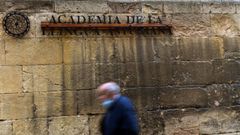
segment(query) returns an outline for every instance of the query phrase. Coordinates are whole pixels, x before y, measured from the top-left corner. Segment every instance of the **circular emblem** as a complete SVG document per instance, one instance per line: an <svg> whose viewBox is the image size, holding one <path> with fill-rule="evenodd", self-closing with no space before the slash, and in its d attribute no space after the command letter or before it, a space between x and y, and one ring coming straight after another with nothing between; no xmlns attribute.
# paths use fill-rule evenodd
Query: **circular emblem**
<svg viewBox="0 0 240 135"><path fill-rule="evenodd" d="M22 13L14 11L15 12L11 12L6 15L3 20L3 28L7 34L11 35L9 36L18 37L22 37L29 31L30 27L30 22L27 16Z"/></svg>

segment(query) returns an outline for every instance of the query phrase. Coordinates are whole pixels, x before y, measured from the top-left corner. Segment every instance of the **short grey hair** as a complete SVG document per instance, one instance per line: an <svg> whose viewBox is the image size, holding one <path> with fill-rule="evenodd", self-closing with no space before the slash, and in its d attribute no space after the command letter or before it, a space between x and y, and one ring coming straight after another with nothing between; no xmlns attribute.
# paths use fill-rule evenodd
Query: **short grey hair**
<svg viewBox="0 0 240 135"><path fill-rule="evenodd" d="M121 89L119 85L117 83L113 82L108 82L106 83L105 83L99 86L100 89L105 89L109 92L114 92L112 93L119 94L120 93L120 89Z"/></svg>

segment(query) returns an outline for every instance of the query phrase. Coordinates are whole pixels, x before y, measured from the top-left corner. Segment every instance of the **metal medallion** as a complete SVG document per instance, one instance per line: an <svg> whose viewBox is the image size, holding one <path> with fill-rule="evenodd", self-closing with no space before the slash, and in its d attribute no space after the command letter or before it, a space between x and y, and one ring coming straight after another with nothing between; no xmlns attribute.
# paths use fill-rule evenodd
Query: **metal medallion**
<svg viewBox="0 0 240 135"><path fill-rule="evenodd" d="M25 35L26 35L30 28L30 22L28 17L22 13L14 11L12 12L10 12L4 17L3 22L3 28L8 35L19 38L24 36Z"/></svg>

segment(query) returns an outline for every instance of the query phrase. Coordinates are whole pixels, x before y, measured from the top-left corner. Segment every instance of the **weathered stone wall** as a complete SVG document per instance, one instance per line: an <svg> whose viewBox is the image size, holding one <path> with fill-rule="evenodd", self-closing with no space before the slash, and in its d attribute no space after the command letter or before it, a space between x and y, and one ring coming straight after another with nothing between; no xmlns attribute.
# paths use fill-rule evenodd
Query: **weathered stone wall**
<svg viewBox="0 0 240 135"><path fill-rule="evenodd" d="M96 101L94 91L100 83L112 80L119 82L123 88L123 93L131 98L136 106L140 122L142 135L195 135L202 134L211 135L215 134L236 135L240 134L240 21L240 3L236 2L206 1L186 2L178 1L99 1L43 0L28 1L0 0L0 23L7 12L17 10L25 13L29 16L31 23L31 30L24 38L18 39L8 36L0 26L0 135L74 135L78 134L85 135L98 135L98 122L104 112ZM113 14L124 15L135 14L146 15L150 14L164 16L166 23L173 25L172 35L164 34L141 34L135 33L123 35L102 34L98 35L57 35L53 36L43 35L40 26L40 22L45 20L53 14L79 14L77 13L92 14Z"/></svg>

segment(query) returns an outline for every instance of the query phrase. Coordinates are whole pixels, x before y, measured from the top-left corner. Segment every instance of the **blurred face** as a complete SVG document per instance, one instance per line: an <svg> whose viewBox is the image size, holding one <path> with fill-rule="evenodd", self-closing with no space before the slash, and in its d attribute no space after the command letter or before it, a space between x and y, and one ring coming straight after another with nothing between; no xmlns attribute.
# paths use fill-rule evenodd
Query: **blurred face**
<svg viewBox="0 0 240 135"><path fill-rule="evenodd" d="M98 87L97 94L97 98L100 102L104 102L102 101L109 99L113 99L114 94L112 92L108 92L104 87L100 87L99 89Z"/></svg>

